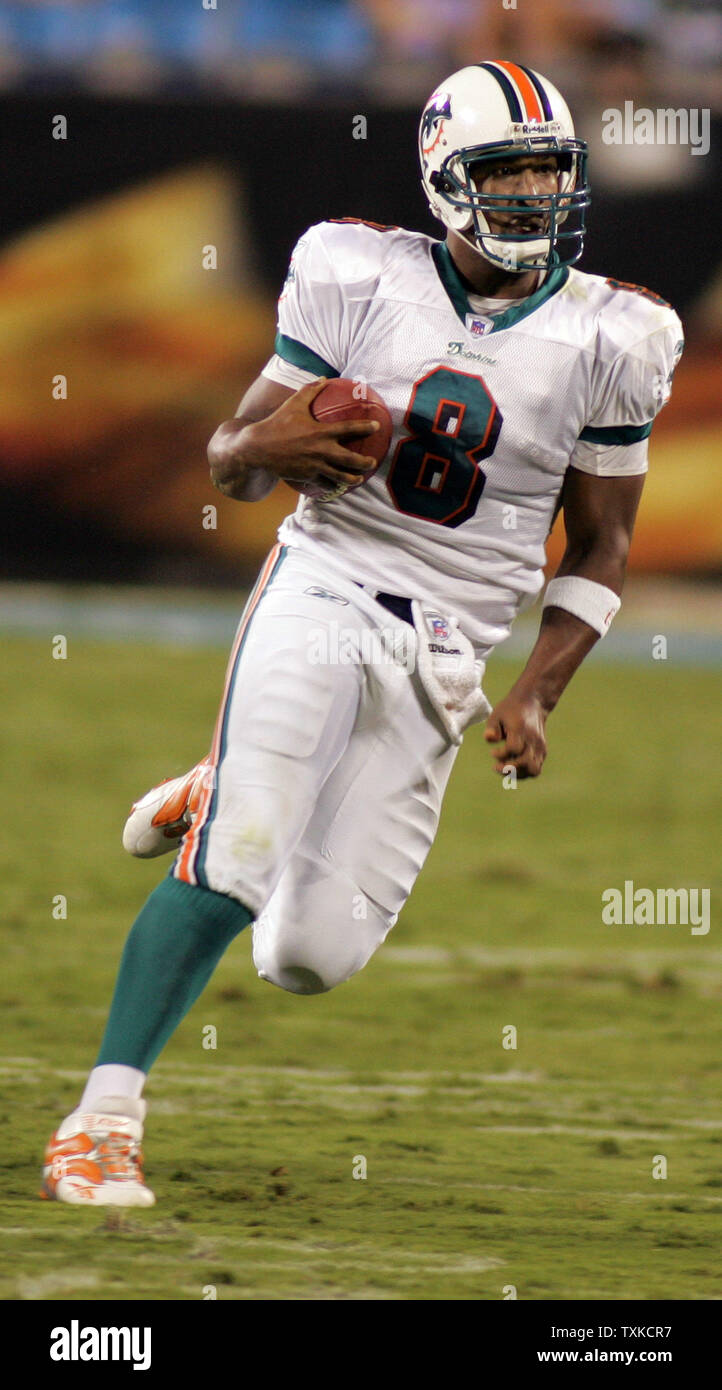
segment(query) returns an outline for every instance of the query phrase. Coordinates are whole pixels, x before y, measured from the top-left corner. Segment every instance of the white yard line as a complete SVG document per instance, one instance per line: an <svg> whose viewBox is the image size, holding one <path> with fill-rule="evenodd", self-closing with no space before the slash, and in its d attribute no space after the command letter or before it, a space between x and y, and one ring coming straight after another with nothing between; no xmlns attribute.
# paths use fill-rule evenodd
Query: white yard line
<svg viewBox="0 0 722 1390"><path fill-rule="evenodd" d="M653 949L630 951L620 945L607 948L591 947L587 950L568 948L536 948L515 947L491 948L459 945L453 949L429 947L384 946L377 960L408 965L433 966L455 966L468 963L488 966L525 965L529 967L555 965L588 967L627 973L635 969L653 969L671 962L708 969L712 964L722 966L722 951L704 948L704 960L697 962L691 954L691 948L698 943L690 942L686 949L661 943ZM689 931L683 926L662 929Z"/></svg>

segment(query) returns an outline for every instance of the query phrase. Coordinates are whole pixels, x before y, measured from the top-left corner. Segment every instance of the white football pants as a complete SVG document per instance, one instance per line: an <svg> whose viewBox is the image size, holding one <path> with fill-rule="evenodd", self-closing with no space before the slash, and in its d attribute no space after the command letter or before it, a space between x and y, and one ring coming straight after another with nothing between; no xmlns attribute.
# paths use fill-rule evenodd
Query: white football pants
<svg viewBox="0 0 722 1390"><path fill-rule="evenodd" d="M295 993L327 991L362 968L389 932L409 894L436 834L443 795L457 750L444 733L413 668L416 632L356 585L319 571L318 565L292 548L276 546L269 556L241 621L232 651L212 747L213 774L172 871L176 876L240 900L255 916L252 953L260 977ZM392 648L405 662L391 660Z"/></svg>

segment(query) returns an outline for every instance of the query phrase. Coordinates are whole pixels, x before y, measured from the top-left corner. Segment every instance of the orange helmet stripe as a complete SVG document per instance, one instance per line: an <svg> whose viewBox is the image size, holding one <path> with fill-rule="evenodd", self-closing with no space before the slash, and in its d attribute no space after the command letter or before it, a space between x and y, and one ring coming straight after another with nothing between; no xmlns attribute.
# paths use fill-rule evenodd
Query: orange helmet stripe
<svg viewBox="0 0 722 1390"><path fill-rule="evenodd" d="M526 112L526 121L536 120L543 124L545 119L536 89L527 75L521 67L509 61L497 60L494 65L501 68L511 77L515 84Z"/></svg>

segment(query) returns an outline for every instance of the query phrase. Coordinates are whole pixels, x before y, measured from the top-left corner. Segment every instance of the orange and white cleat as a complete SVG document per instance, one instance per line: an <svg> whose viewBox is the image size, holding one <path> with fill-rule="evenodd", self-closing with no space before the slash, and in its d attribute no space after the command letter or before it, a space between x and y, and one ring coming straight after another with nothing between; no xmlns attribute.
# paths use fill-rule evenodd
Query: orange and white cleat
<svg viewBox="0 0 722 1390"><path fill-rule="evenodd" d="M48 1143L44 1159L42 1197L87 1207L112 1206L153 1206L155 1195L144 1183L141 1144L146 1107L145 1101L119 1097L104 1097L94 1112L74 1112L63 1121Z"/></svg>
<svg viewBox="0 0 722 1390"><path fill-rule="evenodd" d="M148 859L177 850L198 809L202 793L213 773L210 763L210 757L206 757L187 773L177 778L166 780L146 793L132 808L124 828L122 840L124 849L133 856Z"/></svg>

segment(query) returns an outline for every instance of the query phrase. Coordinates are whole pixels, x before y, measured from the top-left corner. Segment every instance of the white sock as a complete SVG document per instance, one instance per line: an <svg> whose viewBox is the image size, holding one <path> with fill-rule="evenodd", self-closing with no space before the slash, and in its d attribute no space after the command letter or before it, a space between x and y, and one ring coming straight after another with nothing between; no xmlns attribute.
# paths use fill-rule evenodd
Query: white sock
<svg viewBox="0 0 722 1390"><path fill-rule="evenodd" d="M133 1099L140 1099L146 1079L146 1073L133 1067L119 1064L104 1064L94 1068L91 1072L79 1104L76 1109L77 1112L86 1112L94 1110L101 1099L111 1097L123 1097Z"/></svg>

